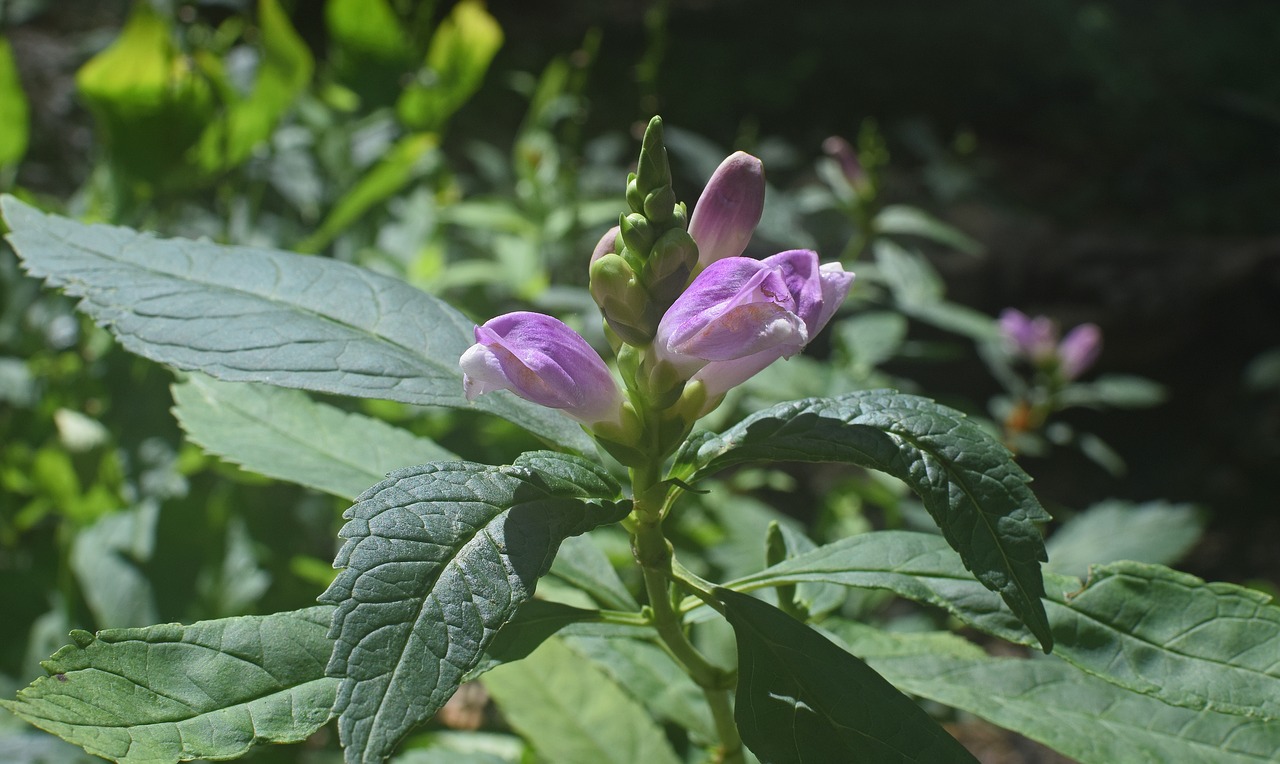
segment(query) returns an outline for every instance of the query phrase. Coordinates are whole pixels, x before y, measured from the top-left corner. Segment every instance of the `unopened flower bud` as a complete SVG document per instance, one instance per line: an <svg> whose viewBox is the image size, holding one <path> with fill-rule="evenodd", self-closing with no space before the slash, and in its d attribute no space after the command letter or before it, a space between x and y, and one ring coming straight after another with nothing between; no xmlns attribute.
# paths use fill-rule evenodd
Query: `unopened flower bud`
<svg viewBox="0 0 1280 764"><path fill-rule="evenodd" d="M643 214L633 213L620 218L619 226L620 230L619 235L624 245L634 253L642 261L647 258L657 236L649 221Z"/></svg>
<svg viewBox="0 0 1280 764"><path fill-rule="evenodd" d="M698 248L691 236L683 229L673 228L665 233L654 243L643 273L644 282L652 298L664 308L672 302L683 292L698 261Z"/></svg>
<svg viewBox="0 0 1280 764"><path fill-rule="evenodd" d="M622 393L603 359L583 338L557 318L530 312L516 312L496 317L475 329L476 344L466 350L458 361L464 373L464 392L469 400L493 391L508 390L525 399L544 406L559 409L588 426L604 423L620 426L622 422Z"/></svg>
<svg viewBox="0 0 1280 764"><path fill-rule="evenodd" d="M1072 329L1062 340L1057 349L1060 373L1065 380L1073 380L1077 378L1093 365L1101 351L1102 334L1098 326L1087 322Z"/></svg>
<svg viewBox="0 0 1280 764"><path fill-rule="evenodd" d="M645 345L651 340L656 326L657 309L651 306L651 299L632 268L622 256L615 253L607 253L594 260L590 268L589 291L609 326L622 341L634 345Z"/></svg>
<svg viewBox="0 0 1280 764"><path fill-rule="evenodd" d="M765 181L762 164L759 159L743 152L736 152L723 161L709 180L695 206L689 224L689 232L697 243L699 250L699 267L703 268L720 259L740 256L744 251L763 212L765 193Z"/></svg>
<svg viewBox="0 0 1280 764"><path fill-rule="evenodd" d="M591 256L590 263L593 264L605 254L617 253L618 241L620 230L619 226L614 226L607 231L601 238L597 244Z"/></svg>
<svg viewBox="0 0 1280 764"><path fill-rule="evenodd" d="M1014 308L1006 308L999 317L1000 331L1013 352L1037 364L1041 364L1053 359L1056 353L1058 331L1056 325L1048 318L1044 316L1030 317Z"/></svg>

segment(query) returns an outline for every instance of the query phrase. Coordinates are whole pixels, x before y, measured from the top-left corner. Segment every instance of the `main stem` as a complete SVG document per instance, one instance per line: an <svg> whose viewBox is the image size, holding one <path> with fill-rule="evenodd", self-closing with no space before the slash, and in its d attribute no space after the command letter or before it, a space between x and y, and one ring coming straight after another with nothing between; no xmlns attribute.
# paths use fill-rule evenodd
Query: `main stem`
<svg viewBox="0 0 1280 764"><path fill-rule="evenodd" d="M633 553L642 570L652 616L652 624L669 652L702 690L710 707L721 745L718 761L724 764L743 764L744 760L741 740L733 717L730 696L734 683L732 674L712 664L690 643L672 600L671 547L661 529L662 492L658 490L657 469L650 467L632 469L633 490L635 499L633 535Z"/></svg>

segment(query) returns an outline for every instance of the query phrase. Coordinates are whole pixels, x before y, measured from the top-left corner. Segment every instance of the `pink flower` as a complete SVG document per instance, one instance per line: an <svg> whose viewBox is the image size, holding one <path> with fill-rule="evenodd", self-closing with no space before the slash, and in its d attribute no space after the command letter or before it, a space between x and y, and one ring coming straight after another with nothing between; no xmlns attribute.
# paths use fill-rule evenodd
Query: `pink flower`
<svg viewBox="0 0 1280 764"><path fill-rule="evenodd" d="M788 358L798 353L828 323L848 293L854 277L837 263L819 266L817 253L807 250L789 250L761 261L735 256L712 262L674 303L660 321L654 342L657 359L671 363L686 380L703 382L709 402L754 375L779 358Z"/></svg>
<svg viewBox="0 0 1280 764"><path fill-rule="evenodd" d="M1074 327L1060 342L1058 325L1046 316L1029 317L1016 309L1009 308L1002 311L999 320L1000 330L1012 352L1039 367L1056 370L1063 380L1069 381L1077 378L1093 365L1100 353L1102 337L1100 328L1091 322Z"/></svg>
<svg viewBox="0 0 1280 764"><path fill-rule="evenodd" d="M1076 379L1095 363L1100 353L1102 337L1100 328L1091 322L1075 327L1066 335L1058 346L1057 351L1060 372L1065 379L1070 380Z"/></svg>
<svg viewBox="0 0 1280 764"><path fill-rule="evenodd" d="M464 391L469 401L495 390L508 390L525 399L541 405L562 410L570 416L588 425L605 422L618 425L621 421L622 394L608 367L596 351L579 335L558 319L533 312L515 312L496 317L475 329L476 344L465 350L459 362L464 374Z"/></svg>

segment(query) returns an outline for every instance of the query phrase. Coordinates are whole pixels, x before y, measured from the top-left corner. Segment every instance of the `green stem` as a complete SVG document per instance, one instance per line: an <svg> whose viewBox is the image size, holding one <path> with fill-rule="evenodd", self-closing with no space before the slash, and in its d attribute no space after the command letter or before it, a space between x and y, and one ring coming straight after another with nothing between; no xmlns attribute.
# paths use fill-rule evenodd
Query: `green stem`
<svg viewBox="0 0 1280 764"><path fill-rule="evenodd" d="M682 621L673 604L671 547L661 529L661 509L666 500L658 488L656 469L632 469L635 504L632 542L634 555L642 570L651 614L651 622L667 650L702 690L711 709L721 746L716 760L724 764L740 764L744 761L741 740L732 714L730 694L736 682L733 673L712 664L693 646L685 632Z"/></svg>

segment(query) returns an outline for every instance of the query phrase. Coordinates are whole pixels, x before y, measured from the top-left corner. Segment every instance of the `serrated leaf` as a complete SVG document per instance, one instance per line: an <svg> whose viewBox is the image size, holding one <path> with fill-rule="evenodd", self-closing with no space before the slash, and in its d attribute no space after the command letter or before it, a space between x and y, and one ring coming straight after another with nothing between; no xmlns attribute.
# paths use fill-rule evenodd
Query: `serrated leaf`
<svg viewBox="0 0 1280 764"><path fill-rule="evenodd" d="M78 643L61 649L42 665L50 673L20 692L14 701L0 701L0 705L31 723L100 756L119 762L176 762L203 758L224 759L239 757L259 742L283 743L303 740L329 721L338 680L324 676L324 667L333 646L325 634L332 608L316 607L299 611L207 621L186 626L170 624L142 628L73 633Z"/></svg>
<svg viewBox="0 0 1280 764"><path fill-rule="evenodd" d="M527 659L499 667L485 676L483 682L513 727L531 744L542 760L562 764L678 764L680 760L671 748L661 729L638 703L621 690L607 675L558 639L549 640Z"/></svg>
<svg viewBox="0 0 1280 764"><path fill-rule="evenodd" d="M977 657L964 658L926 653L892 658L867 657L868 663L896 685L912 693L968 712L1038 741L1084 764L1167 764L1259 764L1273 761L1280 746L1280 721L1256 719L1170 705L1152 697L1134 693L1080 671L1053 657L1030 660Z"/></svg>
<svg viewBox="0 0 1280 764"><path fill-rule="evenodd" d="M692 482L736 464L767 461L846 462L883 471L906 482L919 496L945 537L979 581L1002 597L1016 615L1026 623L1047 652L1054 644L1040 599L1045 592L1039 563L1047 558L1037 523L1050 519L1027 485L1029 479L1005 448L960 413L924 398L887 391L864 391L834 398L814 398L782 404L754 414L715 438L691 444L677 455L676 475Z"/></svg>
<svg viewBox="0 0 1280 764"><path fill-rule="evenodd" d="M179 369L200 371L228 381L253 381L336 394L380 398L416 404L480 409L501 416L558 445L584 452L595 452L591 442L577 424L559 412L532 404L503 392L483 396L472 405L463 394L458 358L472 342L473 323L447 304L400 281L336 261L273 250L219 245L206 241L159 239L126 228L85 224L49 215L7 196L0 199L0 209L12 230L8 237L29 273L82 299L78 307L113 332L128 350Z"/></svg>
<svg viewBox="0 0 1280 764"><path fill-rule="evenodd" d="M921 708L863 662L803 624L770 605L743 594L719 588L715 595L725 604L725 614L736 634L739 659L739 677L734 716L745 744L765 764L822 764L835 761L914 762L977 762L972 756L930 718Z"/></svg>
<svg viewBox="0 0 1280 764"><path fill-rule="evenodd" d="M1156 565L1122 562L1094 568L1087 587L1074 578L1046 572L1046 611L1055 641L1055 655L1109 682L1187 708L1271 719L1280 718L1280 626L1280 609L1264 594L1230 584L1212 583ZM887 589L909 599L942 607L976 628L1019 644L1032 644L1032 638L996 597L967 575L959 558L937 536L888 530L845 539L726 585L737 591L804 582L825 582Z"/></svg>
<svg viewBox="0 0 1280 764"><path fill-rule="evenodd" d="M223 382L207 376L195 374L171 387L175 405L173 412L189 438L207 451L256 473L289 481L351 499L394 470L421 463L457 458L443 447L383 421L312 400L304 393L268 385Z"/></svg>
<svg viewBox="0 0 1280 764"><path fill-rule="evenodd" d="M330 675L342 677L336 708L341 715L339 728L349 762L381 762L413 727L433 715L453 693L464 676L481 662L496 633L534 592L538 578L546 573L562 539L623 518L629 507L619 501L620 488L602 467L577 457L541 452L525 455L511 466L497 467L466 462L433 463L400 471L364 493L344 515L349 521L339 534L346 540L334 564L344 569L320 600L337 605L330 634L336 641L329 665Z"/></svg>

